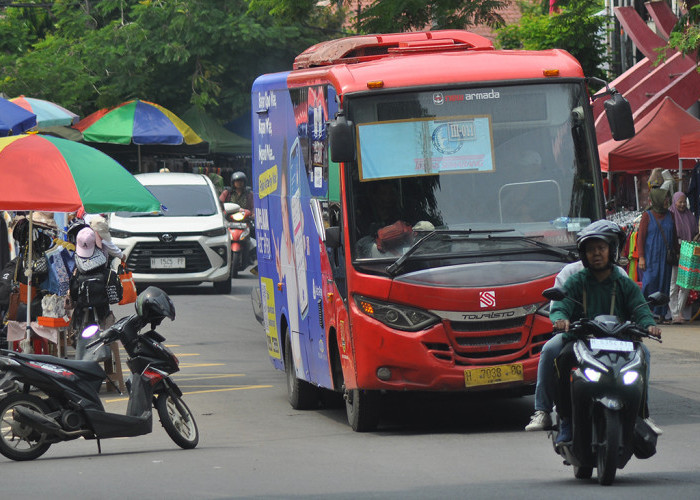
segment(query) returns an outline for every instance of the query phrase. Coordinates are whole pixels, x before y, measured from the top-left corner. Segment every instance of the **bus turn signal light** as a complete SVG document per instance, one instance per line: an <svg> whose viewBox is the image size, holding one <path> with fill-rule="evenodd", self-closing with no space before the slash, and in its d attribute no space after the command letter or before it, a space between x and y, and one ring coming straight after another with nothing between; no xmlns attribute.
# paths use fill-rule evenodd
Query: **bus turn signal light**
<svg viewBox="0 0 700 500"><path fill-rule="evenodd" d="M384 87L384 83L381 79L377 81L371 81L367 82L367 87L370 89L380 89Z"/></svg>
<svg viewBox="0 0 700 500"><path fill-rule="evenodd" d="M543 75L546 77L558 77L559 75L559 70L557 69L544 69L543 71Z"/></svg>

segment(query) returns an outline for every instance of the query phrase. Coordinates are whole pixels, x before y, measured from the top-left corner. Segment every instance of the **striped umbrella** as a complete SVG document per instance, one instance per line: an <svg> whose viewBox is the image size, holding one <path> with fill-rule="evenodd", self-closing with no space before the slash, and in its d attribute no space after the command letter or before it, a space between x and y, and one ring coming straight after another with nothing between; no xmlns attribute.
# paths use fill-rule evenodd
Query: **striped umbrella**
<svg viewBox="0 0 700 500"><path fill-rule="evenodd" d="M11 102L35 114L37 118L37 124L39 128L43 128L53 126L69 126L79 122L79 116L57 104L52 102L40 99L22 96L14 98L10 99Z"/></svg>
<svg viewBox="0 0 700 500"><path fill-rule="evenodd" d="M97 111L86 117L74 126L82 132L84 141L119 144L154 145L154 144L179 145L184 143L188 145L204 142L185 122L173 113L160 105L151 102L138 100L132 100L123 103L113 108L105 108ZM140 147L139 150L139 171L141 168L140 163Z"/></svg>

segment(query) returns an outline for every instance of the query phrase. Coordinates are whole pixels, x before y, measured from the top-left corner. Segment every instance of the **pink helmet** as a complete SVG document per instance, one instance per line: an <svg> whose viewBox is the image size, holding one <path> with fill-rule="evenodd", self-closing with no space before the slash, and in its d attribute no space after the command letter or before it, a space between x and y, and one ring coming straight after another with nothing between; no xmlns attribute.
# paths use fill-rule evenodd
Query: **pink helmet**
<svg viewBox="0 0 700 500"><path fill-rule="evenodd" d="M79 257L88 258L93 255L96 242L95 232L90 227L85 227L79 231L76 237L76 253Z"/></svg>

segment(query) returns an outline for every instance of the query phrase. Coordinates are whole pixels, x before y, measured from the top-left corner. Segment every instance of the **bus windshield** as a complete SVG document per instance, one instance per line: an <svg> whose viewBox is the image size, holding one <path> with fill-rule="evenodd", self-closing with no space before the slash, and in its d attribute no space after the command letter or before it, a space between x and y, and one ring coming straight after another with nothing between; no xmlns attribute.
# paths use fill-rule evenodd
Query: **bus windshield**
<svg viewBox="0 0 700 500"><path fill-rule="evenodd" d="M591 123L583 118L588 96L581 82L554 83L455 89L358 96L348 100L348 116L355 124L358 144L357 161L351 166L347 191L353 260L397 260L422 236L435 230L443 236L412 250L413 256L476 255L503 255L508 253L541 252L555 259L558 254L552 247L573 248L578 230L603 215L595 158L595 138Z"/></svg>

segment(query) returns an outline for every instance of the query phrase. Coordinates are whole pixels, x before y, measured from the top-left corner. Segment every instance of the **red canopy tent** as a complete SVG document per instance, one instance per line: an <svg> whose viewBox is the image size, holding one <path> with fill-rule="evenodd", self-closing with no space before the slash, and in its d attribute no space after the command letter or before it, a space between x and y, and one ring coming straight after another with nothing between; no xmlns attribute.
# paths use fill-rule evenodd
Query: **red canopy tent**
<svg viewBox="0 0 700 500"><path fill-rule="evenodd" d="M683 159L700 159L700 131L696 131L682 136L680 140L679 158Z"/></svg>
<svg viewBox="0 0 700 500"><path fill-rule="evenodd" d="M658 107L635 123L636 135L632 138L622 142L611 140L599 145L599 153L602 171L635 173L659 168L674 170L679 168L679 153L681 137L690 133L700 133L700 121L688 113L674 102L670 97L666 97ZM695 144L700 147L700 140ZM700 155L700 151L694 153Z"/></svg>

